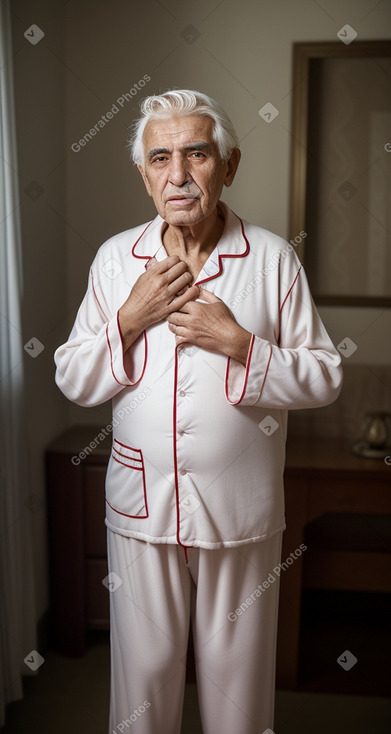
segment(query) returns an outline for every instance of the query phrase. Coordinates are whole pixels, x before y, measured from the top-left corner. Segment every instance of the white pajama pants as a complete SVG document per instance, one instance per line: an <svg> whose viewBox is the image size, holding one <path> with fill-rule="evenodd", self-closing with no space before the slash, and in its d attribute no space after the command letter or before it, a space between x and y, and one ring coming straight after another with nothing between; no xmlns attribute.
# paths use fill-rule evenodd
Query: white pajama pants
<svg viewBox="0 0 391 734"><path fill-rule="evenodd" d="M275 676L275 660L279 578L271 572L280 562L282 532L265 541L227 549L212 550L189 548L187 567L184 548L178 545L152 544L108 531L109 572L116 574L110 595L111 637L111 693L109 734L180 734L183 704L189 624L191 619L193 633L199 703L203 734L260 734L273 727Z"/></svg>

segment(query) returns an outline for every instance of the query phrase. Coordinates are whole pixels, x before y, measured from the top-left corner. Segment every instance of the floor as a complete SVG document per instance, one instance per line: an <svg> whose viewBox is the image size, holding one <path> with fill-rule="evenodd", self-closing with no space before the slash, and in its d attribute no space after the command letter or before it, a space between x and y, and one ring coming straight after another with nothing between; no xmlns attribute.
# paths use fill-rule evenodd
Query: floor
<svg viewBox="0 0 391 734"><path fill-rule="evenodd" d="M45 653L45 661L35 676L26 679L25 696L22 701L11 704L8 708L6 726L0 730L1 734L107 734L107 726L109 682L109 639L105 632L93 636L84 657L78 659L66 658L52 651ZM275 734L376 734L388 734L391 730L391 699L371 696L334 695L304 692L296 693L277 691L276 702ZM182 734L202 734L198 712L196 686L190 683L186 689Z"/></svg>

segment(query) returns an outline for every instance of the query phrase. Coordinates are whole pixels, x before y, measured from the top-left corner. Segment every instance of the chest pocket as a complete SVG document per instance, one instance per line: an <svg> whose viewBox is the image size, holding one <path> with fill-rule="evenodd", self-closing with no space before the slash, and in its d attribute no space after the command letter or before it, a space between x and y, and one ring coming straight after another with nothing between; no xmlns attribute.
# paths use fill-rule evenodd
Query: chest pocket
<svg viewBox="0 0 391 734"><path fill-rule="evenodd" d="M114 439L113 444L110 465L107 477L106 490L106 502L116 512L129 517L148 518L148 511L144 461L142 451L129 446Z"/></svg>

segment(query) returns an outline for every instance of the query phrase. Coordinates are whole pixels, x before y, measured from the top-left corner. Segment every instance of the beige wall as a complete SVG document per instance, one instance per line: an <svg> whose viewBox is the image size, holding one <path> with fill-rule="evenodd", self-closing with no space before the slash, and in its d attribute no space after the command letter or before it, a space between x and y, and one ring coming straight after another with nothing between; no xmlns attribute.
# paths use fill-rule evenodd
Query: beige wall
<svg viewBox="0 0 391 734"><path fill-rule="evenodd" d="M291 71L292 42L336 39L337 30L347 22L355 28L361 40L391 37L390 4L366 0L292 1L225 0L221 2L177 0L135 2L92 0L63 2L12 0L15 53L15 69L25 265L25 340L35 334L46 346L41 356L26 363L28 393L26 410L30 429L30 460L34 492L44 499L43 448L72 422L107 424L110 414L109 405L86 411L68 403L53 386L52 350L66 338L85 289L89 266L99 245L112 235L149 219L155 214L138 174L129 161L125 146L130 124L144 93L157 93L171 87L197 88L218 99L234 121L241 141L243 157L235 183L223 197L239 215L287 237L292 94ZM335 344L348 335L360 346L351 361L360 364L391 363L390 347L385 347L384 330L390 331L390 311L331 308L321 310ZM45 515L42 509L34 517L39 604L43 611L47 603L45 560ZM77 153L70 147L79 140L146 74L152 79ZM45 32L44 38L34 47L22 35L33 22ZM280 112L272 124L266 124L257 112L269 100ZM45 191L33 202L23 190L31 180L38 180Z"/></svg>

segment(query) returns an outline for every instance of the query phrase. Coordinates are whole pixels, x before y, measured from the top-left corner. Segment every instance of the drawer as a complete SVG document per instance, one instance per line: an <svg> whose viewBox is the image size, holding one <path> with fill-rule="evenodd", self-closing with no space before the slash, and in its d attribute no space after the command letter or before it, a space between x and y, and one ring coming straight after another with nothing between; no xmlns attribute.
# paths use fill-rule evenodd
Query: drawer
<svg viewBox="0 0 391 734"><path fill-rule="evenodd" d="M85 552L86 556L101 557L106 557L107 553L106 540L106 527L104 523L105 515L105 488L106 466L87 466L84 470L84 515L85 537Z"/></svg>
<svg viewBox="0 0 391 734"><path fill-rule="evenodd" d="M88 627L95 629L109 629L109 590L101 583L108 573L107 562L102 559L87 559L86 564L86 622Z"/></svg>
<svg viewBox="0 0 391 734"><path fill-rule="evenodd" d="M346 591L354 591L391 593L391 555L383 553L349 552L318 550L309 548L304 561L303 588L318 589L330 589Z"/></svg>
<svg viewBox="0 0 391 734"><path fill-rule="evenodd" d="M311 479L310 486L309 521L325 513L332 512L383 513L391 513L391 495L389 481L372 481L346 478L342 480L331 477L327 479L320 478L315 480Z"/></svg>

